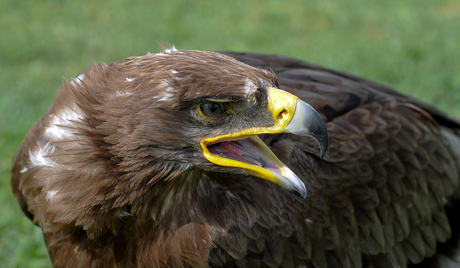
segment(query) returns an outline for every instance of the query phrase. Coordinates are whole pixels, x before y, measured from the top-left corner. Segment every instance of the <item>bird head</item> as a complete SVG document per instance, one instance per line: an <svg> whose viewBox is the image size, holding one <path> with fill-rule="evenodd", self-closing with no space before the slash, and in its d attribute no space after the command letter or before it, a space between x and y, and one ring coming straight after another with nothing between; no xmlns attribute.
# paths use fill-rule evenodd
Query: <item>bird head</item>
<svg viewBox="0 0 460 268"><path fill-rule="evenodd" d="M80 226L94 237L103 230L110 229L115 232L123 222L122 215L132 215L151 210L156 219L174 214L179 207L171 204L185 204L190 200L206 200L227 187L252 175L276 184L302 197L306 196L305 184L257 136L261 134L290 133L312 136L319 144L319 157L324 155L328 142L326 126L319 115L312 107L295 96L278 88L276 76L273 72L252 67L219 53L199 51L184 51L168 50L162 53L129 58L112 64L94 64L70 81L64 81L51 108L29 132L15 157L13 169L13 188L31 200L26 213L34 214L34 221L42 226L52 222L56 228L72 228Z"/></svg>
<svg viewBox="0 0 460 268"><path fill-rule="evenodd" d="M104 67L94 66L88 71L82 83L89 90L96 91L101 97L94 104L94 97L86 99L93 103L81 105L98 111L85 113L94 118L92 128L102 135L101 139L110 153L110 160L115 160L118 170L139 172L146 163L160 162L172 165L171 171L156 179L171 179L180 171L191 169L252 175L272 182L305 198L306 192L304 184L286 165L282 163L257 135L280 133L285 132L311 136L317 140L320 148L320 156L324 156L327 146L327 132L324 122L314 109L294 95L277 88L277 79L273 72L252 67L219 53L198 51L170 51L131 58Z"/></svg>

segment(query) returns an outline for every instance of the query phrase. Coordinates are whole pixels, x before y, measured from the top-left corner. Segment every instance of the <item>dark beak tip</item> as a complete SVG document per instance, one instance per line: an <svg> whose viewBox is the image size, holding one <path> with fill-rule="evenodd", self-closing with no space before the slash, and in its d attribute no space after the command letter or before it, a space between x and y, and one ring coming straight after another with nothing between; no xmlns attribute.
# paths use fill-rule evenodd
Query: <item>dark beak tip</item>
<svg viewBox="0 0 460 268"><path fill-rule="evenodd" d="M304 185L304 188L299 189L299 188L294 190L293 192L299 197L300 197L304 199L306 198L306 189Z"/></svg>
<svg viewBox="0 0 460 268"><path fill-rule="evenodd" d="M307 198L306 197L306 192L295 192L295 193L297 196L302 198L303 199Z"/></svg>
<svg viewBox="0 0 460 268"><path fill-rule="evenodd" d="M297 185L293 187L291 186L289 191L291 192L297 196L305 200L307 191L305 186L302 182L302 185Z"/></svg>

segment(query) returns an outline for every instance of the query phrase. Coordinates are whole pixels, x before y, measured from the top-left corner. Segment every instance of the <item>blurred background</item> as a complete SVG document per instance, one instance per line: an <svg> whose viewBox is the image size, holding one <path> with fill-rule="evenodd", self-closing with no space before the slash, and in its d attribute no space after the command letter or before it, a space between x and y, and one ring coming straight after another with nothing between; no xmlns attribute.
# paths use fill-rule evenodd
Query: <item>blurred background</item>
<svg viewBox="0 0 460 268"><path fill-rule="evenodd" d="M15 151L27 131L49 108L62 81L74 77L94 61L108 63L133 56L162 51L153 36L173 44L179 49L226 51L249 51L284 55L353 73L386 85L422 100L453 116L460 118L460 0L366 0L277 1L271 0L239 1L191 1L181 0L157 1L113 1L89 0L81 1L41 0L0 0L0 267L51 267L40 230L20 210L10 189L10 164Z"/></svg>

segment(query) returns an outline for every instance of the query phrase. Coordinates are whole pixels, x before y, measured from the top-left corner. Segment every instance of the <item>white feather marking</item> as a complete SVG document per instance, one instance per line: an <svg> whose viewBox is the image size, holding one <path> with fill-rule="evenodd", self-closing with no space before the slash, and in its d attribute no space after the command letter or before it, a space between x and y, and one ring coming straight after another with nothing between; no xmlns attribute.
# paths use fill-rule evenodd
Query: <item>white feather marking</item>
<svg viewBox="0 0 460 268"><path fill-rule="evenodd" d="M168 54L165 54L162 52L158 53L151 53L147 55L154 56L164 56Z"/></svg>
<svg viewBox="0 0 460 268"><path fill-rule="evenodd" d="M50 126L45 129L45 135L52 139L61 139L69 137L73 135L71 131L67 126L71 125L74 122L82 121L81 120L83 117L73 109L68 108L59 114L53 116Z"/></svg>
<svg viewBox="0 0 460 268"><path fill-rule="evenodd" d="M173 98L175 95L174 89L172 88L166 80L165 80L160 83L160 86L164 88L164 92L153 98L159 99L157 100L159 101L167 101Z"/></svg>
<svg viewBox="0 0 460 268"><path fill-rule="evenodd" d="M126 91L117 91L116 94L116 96L128 96L132 94L132 92Z"/></svg>
<svg viewBox="0 0 460 268"><path fill-rule="evenodd" d="M72 79L71 84L73 86L81 85L82 82L85 77L85 75L86 74L82 73L80 74L75 78Z"/></svg>
<svg viewBox="0 0 460 268"><path fill-rule="evenodd" d="M177 74L179 72L176 70L172 69L169 71L173 74Z"/></svg>
<svg viewBox="0 0 460 268"><path fill-rule="evenodd" d="M162 52L158 53L154 53L148 52L147 55L152 56L164 56L170 54L172 52L178 51L177 50L174 45L170 48L166 49Z"/></svg>
<svg viewBox="0 0 460 268"><path fill-rule="evenodd" d="M30 159L31 163L36 166L49 166L51 167L56 165L56 164L48 155L54 152L56 147L48 142L42 148L39 143L38 146L38 150L37 150L33 152L31 150L29 151Z"/></svg>
<svg viewBox="0 0 460 268"><path fill-rule="evenodd" d="M126 76L126 81L131 82L135 79L128 77L127 78Z"/></svg>
<svg viewBox="0 0 460 268"><path fill-rule="evenodd" d="M246 79L246 83L244 87L245 93L247 95L253 94L257 89L256 85L251 81L247 78Z"/></svg>
<svg viewBox="0 0 460 268"><path fill-rule="evenodd" d="M57 139L61 139L65 137L69 137L69 136L73 135L69 130L63 127L58 125L60 120L58 117L54 117L53 120L53 124L45 130L45 135L53 139L53 140Z"/></svg>
<svg viewBox="0 0 460 268"><path fill-rule="evenodd" d="M20 173L24 173L27 172L28 168L27 167L23 167L20 171Z"/></svg>
<svg viewBox="0 0 460 268"><path fill-rule="evenodd" d="M162 87L168 88L170 84L169 84L167 80L162 80L160 84L161 88Z"/></svg>
<svg viewBox="0 0 460 268"><path fill-rule="evenodd" d="M169 92L164 92L161 96L161 98L157 100L160 101L166 101L172 99L174 96L174 94Z"/></svg>
<svg viewBox="0 0 460 268"><path fill-rule="evenodd" d="M311 224L314 222L309 218L306 218L305 221L306 223Z"/></svg>
<svg viewBox="0 0 460 268"><path fill-rule="evenodd" d="M172 47L164 50L163 53L167 54L172 52L177 51L177 50L174 45Z"/></svg>
<svg viewBox="0 0 460 268"><path fill-rule="evenodd" d="M52 201L56 199L57 198L56 194L59 192L56 190L52 190L54 191L47 191L46 196L47 197L45 197L47 201Z"/></svg>

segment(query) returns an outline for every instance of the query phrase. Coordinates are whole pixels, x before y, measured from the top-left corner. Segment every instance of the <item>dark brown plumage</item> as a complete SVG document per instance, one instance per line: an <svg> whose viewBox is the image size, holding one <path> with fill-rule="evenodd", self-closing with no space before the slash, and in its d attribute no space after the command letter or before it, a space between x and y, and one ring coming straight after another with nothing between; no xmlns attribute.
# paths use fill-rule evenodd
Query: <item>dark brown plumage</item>
<svg viewBox="0 0 460 268"><path fill-rule="evenodd" d="M54 267L397 267L404 267L411 263L430 265L456 263L453 257L459 249L457 227L448 223L457 219L445 209L454 211L458 198L460 159L460 124L437 110L387 88L351 75L283 57L250 53L225 53L237 61L217 53L190 51L168 51L164 53L128 59L110 64L94 64L70 82L65 81L48 113L35 124L24 139L14 158L12 183L14 192L24 212L42 229ZM262 139L285 165L301 178L307 191L305 199L266 180L251 176L243 169L213 164L204 156L200 141L206 138L239 132L249 128L265 128L274 124L274 118L267 108L269 101L267 88L278 86L306 101L318 111L326 124L329 135L329 149L322 160L317 143L313 138L284 133L262 135ZM216 119L203 116L200 104L224 101L229 110ZM437 245L451 238L451 244ZM253 68L239 61L262 69Z"/></svg>

